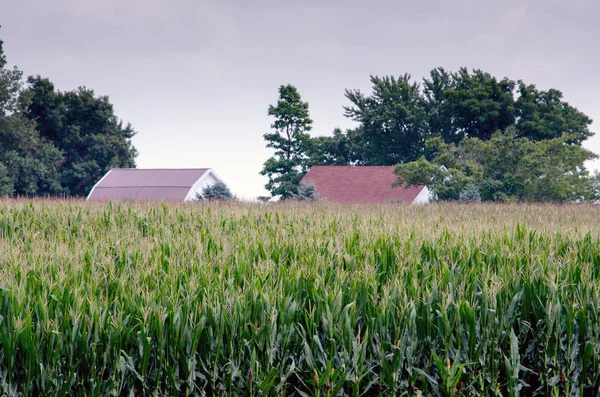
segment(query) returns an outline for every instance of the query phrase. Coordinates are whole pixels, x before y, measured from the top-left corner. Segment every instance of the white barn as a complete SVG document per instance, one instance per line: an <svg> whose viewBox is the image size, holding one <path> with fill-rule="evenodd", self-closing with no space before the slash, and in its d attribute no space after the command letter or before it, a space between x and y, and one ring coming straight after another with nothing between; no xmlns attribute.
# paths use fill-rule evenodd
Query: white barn
<svg viewBox="0 0 600 397"><path fill-rule="evenodd" d="M222 181L220 177L210 168L187 169L150 169L116 168L108 171L91 190L87 198L88 201L160 201L183 202L196 200L196 194L201 192L206 187Z"/></svg>

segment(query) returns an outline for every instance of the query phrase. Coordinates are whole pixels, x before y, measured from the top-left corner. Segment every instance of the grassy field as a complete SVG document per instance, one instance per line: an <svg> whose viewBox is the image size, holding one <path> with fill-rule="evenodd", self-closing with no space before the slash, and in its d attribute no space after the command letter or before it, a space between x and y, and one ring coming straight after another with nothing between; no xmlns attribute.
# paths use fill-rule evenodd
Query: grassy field
<svg viewBox="0 0 600 397"><path fill-rule="evenodd" d="M0 395L155 395L308 396L471 395L596 395L600 382L600 209L592 206L458 205L341 207L330 205L106 205L53 201L0 201Z"/></svg>

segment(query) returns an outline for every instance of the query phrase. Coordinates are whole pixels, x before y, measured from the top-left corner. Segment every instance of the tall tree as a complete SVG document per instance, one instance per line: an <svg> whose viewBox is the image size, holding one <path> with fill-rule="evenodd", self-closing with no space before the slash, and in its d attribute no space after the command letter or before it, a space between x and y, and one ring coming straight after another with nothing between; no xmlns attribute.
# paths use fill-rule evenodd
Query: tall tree
<svg viewBox="0 0 600 397"><path fill-rule="evenodd" d="M57 195L64 192L60 182L60 175L59 170L63 160L62 152L56 148L53 144L39 135L35 128L35 124L23 116L19 111L7 117L0 118L0 158L0 162L4 165L7 175L11 181L12 190L9 194L20 196L45 195Z"/></svg>
<svg viewBox="0 0 600 397"><path fill-rule="evenodd" d="M86 196L92 187L111 167L135 167L135 159L137 152L130 142L135 133L130 124L125 125L115 116L113 107L106 96L96 97L93 91L83 87L71 92L58 92L49 80L38 76L28 78L29 87L26 92L29 101L27 106L26 115L37 123L37 127L42 137L47 139L64 152L64 162L61 168L61 183L66 193L76 196Z"/></svg>
<svg viewBox="0 0 600 397"><path fill-rule="evenodd" d="M452 81L443 94L446 100L441 109L448 111L452 116L454 135L485 140L489 140L496 131L504 131L515 122L515 107L513 93L515 82L507 78L500 80L489 74L480 70L475 70L471 74L466 68L462 68L456 73L451 73Z"/></svg>
<svg viewBox="0 0 600 397"><path fill-rule="evenodd" d="M497 132L515 128L515 137L533 140L543 140L569 136L568 142L579 145L593 134L589 129L591 119L562 99L562 92L555 90L541 91L532 86L506 78L499 79L481 70L468 71L465 67L451 73L442 68L435 68L420 84L411 82L409 74L398 78L370 76L373 87L371 95L366 95L358 90L346 90L346 96L352 105L345 107L345 116L359 122L359 128L338 133L331 137L316 138L311 154L314 164L335 164L390 165L414 161L423 155L431 161L434 152L424 144L429 138L440 137L444 143L457 144L467 137L487 141Z"/></svg>
<svg viewBox="0 0 600 397"><path fill-rule="evenodd" d="M297 88L291 85L282 85L279 89L279 97L276 106L270 105L267 113L275 119L271 127L273 131L263 135L267 143L267 147L275 149L274 155L265 162L261 175L266 175L269 179L265 187L274 196L279 196L283 199L293 198L296 194L299 182L308 168L307 153L310 149L311 139L308 133L312 127L312 121L309 115L309 106L307 102L303 102Z"/></svg>
<svg viewBox="0 0 600 397"><path fill-rule="evenodd" d="M35 128L35 123L25 117L22 110L27 103L27 98L21 95L22 73L16 68L10 69L6 67L6 58L3 52L2 40L0 42L0 196L9 195L37 195L58 194L62 192L59 180L58 170L62 161L62 154L53 144L39 135Z"/></svg>
<svg viewBox="0 0 600 397"><path fill-rule="evenodd" d="M419 84L410 81L410 75L406 74L398 78L370 76L373 87L372 95L366 96L358 90L346 90L346 96L353 105L344 107L346 116L360 123L362 132L360 136L360 155L362 162L366 165L392 165L416 160L423 154L424 144L429 135L426 122L426 111Z"/></svg>
<svg viewBox="0 0 600 397"><path fill-rule="evenodd" d="M3 51L3 41L0 39L0 117L6 117L10 114L16 111L18 104L18 94L21 87L22 76L22 72L15 67L11 69L6 67L7 63L6 57Z"/></svg>
<svg viewBox="0 0 600 397"><path fill-rule="evenodd" d="M456 127L455 122L456 118L453 113L447 97L447 92L455 86L452 74L441 68L436 68L430 72L430 79L424 78L422 89L426 111L427 127L431 135L441 137L445 142L452 143L457 143L466 135Z"/></svg>
<svg viewBox="0 0 600 397"><path fill-rule="evenodd" d="M360 164L361 157L357 151L360 151L359 139L361 133L358 129L343 131L339 128L335 128L332 136L319 136L311 139L310 146L308 153L309 158L308 162L311 166L316 165L356 165Z"/></svg>
<svg viewBox="0 0 600 397"><path fill-rule="evenodd" d="M593 121L586 115L562 100L563 93L553 88L546 91L540 91L533 85L528 85L519 80L518 91L518 98L515 104L517 118L516 127L518 136L536 140L552 139L567 135L572 136L572 142L579 144L594 134L588 129Z"/></svg>

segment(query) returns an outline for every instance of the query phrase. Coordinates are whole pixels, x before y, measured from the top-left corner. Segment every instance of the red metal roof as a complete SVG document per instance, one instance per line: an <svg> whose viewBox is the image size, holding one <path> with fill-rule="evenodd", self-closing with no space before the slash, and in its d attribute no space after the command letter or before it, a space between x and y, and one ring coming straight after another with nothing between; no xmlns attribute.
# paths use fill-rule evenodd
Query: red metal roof
<svg viewBox="0 0 600 397"><path fill-rule="evenodd" d="M208 170L206 167L201 169L111 169L91 191L88 200L99 201L131 201L178 201L183 202L192 187Z"/></svg>
<svg viewBox="0 0 600 397"><path fill-rule="evenodd" d="M391 187L397 178L393 172L394 166L313 166L302 179L300 183L313 183L318 194L328 202L353 204L351 203L383 203L393 200L399 200L410 205L425 187L421 186L416 186L406 189L402 187Z"/></svg>

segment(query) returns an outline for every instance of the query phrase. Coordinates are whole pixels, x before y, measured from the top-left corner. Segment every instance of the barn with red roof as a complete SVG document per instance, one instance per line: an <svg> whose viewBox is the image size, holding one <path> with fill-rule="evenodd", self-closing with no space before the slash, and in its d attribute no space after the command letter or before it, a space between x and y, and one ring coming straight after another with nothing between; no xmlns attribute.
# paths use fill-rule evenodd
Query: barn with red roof
<svg viewBox="0 0 600 397"><path fill-rule="evenodd" d="M300 183L311 183L315 185L316 192L320 197L328 202L350 204L402 202L408 204L425 204L431 200L430 190L425 186L415 186L407 188L392 186L397 179L393 166L313 166L302 179Z"/></svg>

